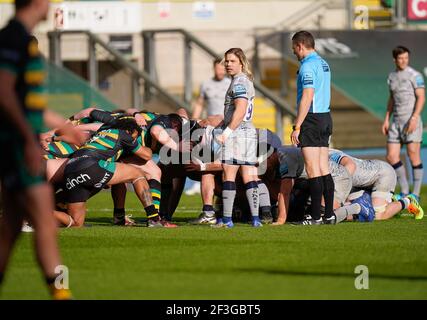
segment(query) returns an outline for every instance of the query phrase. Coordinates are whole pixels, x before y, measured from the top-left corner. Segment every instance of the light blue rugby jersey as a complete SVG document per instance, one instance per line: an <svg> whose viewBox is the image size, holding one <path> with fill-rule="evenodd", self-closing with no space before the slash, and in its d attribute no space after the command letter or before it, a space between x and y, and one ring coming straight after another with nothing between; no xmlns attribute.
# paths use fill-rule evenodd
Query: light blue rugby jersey
<svg viewBox="0 0 427 320"><path fill-rule="evenodd" d="M314 95L312 103L309 110L310 113L325 113L330 112L330 108L331 88L330 89L331 75L330 68L326 61L319 56L316 52L312 52L303 59L301 60L301 64L297 78L297 109L302 97L303 89L308 88L314 88Z"/></svg>

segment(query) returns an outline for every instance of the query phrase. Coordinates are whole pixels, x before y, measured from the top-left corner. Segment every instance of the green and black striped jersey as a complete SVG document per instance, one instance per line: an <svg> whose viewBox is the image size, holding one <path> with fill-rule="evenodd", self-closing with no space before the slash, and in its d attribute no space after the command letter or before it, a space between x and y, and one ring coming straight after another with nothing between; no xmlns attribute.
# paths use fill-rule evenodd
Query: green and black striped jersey
<svg viewBox="0 0 427 320"><path fill-rule="evenodd" d="M27 120L30 124L35 134L39 134L44 131L43 112L47 106L47 98L45 85L44 83L46 75L44 67L44 61L39 51L37 40L29 34L25 26L18 19L14 18L9 21L6 27L0 30L0 70L14 74L16 77L15 91L21 108ZM4 117L0 117L0 129L5 132L12 132L13 126Z"/></svg>
<svg viewBox="0 0 427 320"><path fill-rule="evenodd" d="M48 143L47 150L46 148L44 158L46 159L50 159L67 158L77 150L80 148L76 145L72 144L62 141L55 141Z"/></svg>
<svg viewBox="0 0 427 320"><path fill-rule="evenodd" d="M102 160L111 161L117 161L124 152L129 153L135 153L142 145L127 132L123 130L115 129L105 129L99 131L84 145L78 150L72 154L71 158L86 156L95 157Z"/></svg>

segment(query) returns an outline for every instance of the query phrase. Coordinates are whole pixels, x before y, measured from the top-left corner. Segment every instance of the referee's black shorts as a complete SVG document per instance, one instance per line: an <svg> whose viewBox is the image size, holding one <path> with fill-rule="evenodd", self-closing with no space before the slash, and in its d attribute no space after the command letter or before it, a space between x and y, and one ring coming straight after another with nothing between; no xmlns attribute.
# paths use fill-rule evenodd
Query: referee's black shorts
<svg viewBox="0 0 427 320"><path fill-rule="evenodd" d="M332 132L332 119L330 113L308 113L304 121L301 126L300 131L299 139L300 143L299 147L329 147L330 139Z"/></svg>

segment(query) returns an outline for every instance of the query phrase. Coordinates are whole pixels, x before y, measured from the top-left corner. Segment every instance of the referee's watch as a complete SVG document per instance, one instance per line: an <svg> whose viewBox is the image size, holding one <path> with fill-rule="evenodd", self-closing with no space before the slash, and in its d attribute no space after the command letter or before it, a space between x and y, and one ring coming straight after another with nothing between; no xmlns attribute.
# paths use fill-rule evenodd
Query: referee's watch
<svg viewBox="0 0 427 320"><path fill-rule="evenodd" d="M300 131L300 126L293 125L292 127L293 131Z"/></svg>

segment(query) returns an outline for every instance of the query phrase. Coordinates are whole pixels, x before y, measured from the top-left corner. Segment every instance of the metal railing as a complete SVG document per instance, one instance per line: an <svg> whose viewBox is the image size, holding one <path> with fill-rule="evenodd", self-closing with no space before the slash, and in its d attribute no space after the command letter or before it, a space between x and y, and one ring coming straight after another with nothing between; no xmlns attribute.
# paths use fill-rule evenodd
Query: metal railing
<svg viewBox="0 0 427 320"><path fill-rule="evenodd" d="M189 104L177 98L169 93L159 85L157 81L151 77L151 75L144 71L139 69L135 64L123 57L123 55L99 37L89 31L81 30L83 31L53 31L48 33L49 41L49 57L52 62L59 66L62 66L61 51L61 36L65 34L83 34L87 36L88 40L88 77L91 87L98 88L98 63L96 55L96 44L101 47L114 58L114 61L118 63L119 66L130 71L132 75L132 102L134 107L138 107L141 106L142 102L140 91L140 80L143 79L146 90L150 92L154 88L160 96L164 98L176 108L182 107L188 110L190 110Z"/></svg>
<svg viewBox="0 0 427 320"><path fill-rule="evenodd" d="M140 70L135 64L123 57L123 55L99 37L89 31L53 31L48 33L49 41L49 59L58 66L62 66L61 51L61 37L65 34L82 34L88 37L88 78L92 87L98 88L98 64L96 52L96 46L99 46L112 56L115 62L121 67L130 71L132 75L132 98L133 106L140 106L142 101L140 90L140 80L143 79L144 91L144 100L147 101L151 98L153 89L176 108L182 107L189 111L193 93L192 64L192 57L191 53L194 46L203 51L213 58L223 57L186 30L181 29L168 29L164 30L147 30L142 32L144 58L143 62L144 66L144 70ZM178 33L182 35L185 43L184 48L184 96L182 100L172 95L159 85L156 68L155 57L155 34L159 33ZM268 99L275 105L276 111L276 132L281 136L283 132L282 121L284 115L288 115L293 118L297 115L289 104L263 85L258 80L254 80L254 88L264 97Z"/></svg>
<svg viewBox="0 0 427 320"><path fill-rule="evenodd" d="M184 101L189 104L192 99L193 92L192 69L192 58L191 54L193 47L197 47L214 59L223 57L223 55L219 54L192 34L183 29L165 29L163 30L146 30L142 32L142 34L144 45L144 68L153 79L156 79L156 68L154 43L156 34L165 33L177 33L183 35L184 47L184 77L185 81L184 86ZM254 88L264 97L270 100L275 105L276 111L276 131L279 136L282 136L283 131L282 124L282 119L284 114L288 115L294 118L296 114L292 107L289 104L263 85L258 80L254 80ZM149 92L147 89L145 92Z"/></svg>

